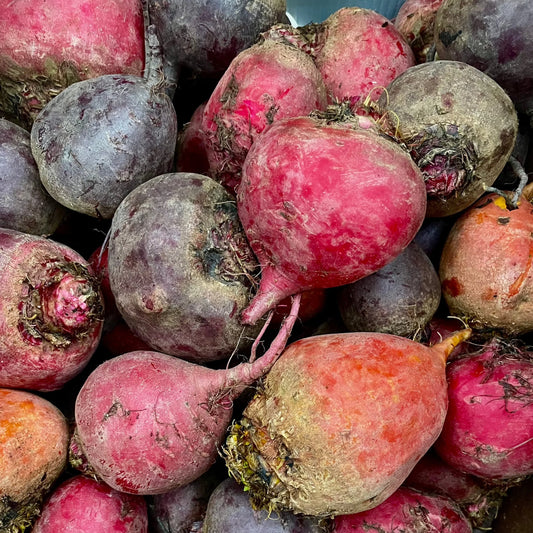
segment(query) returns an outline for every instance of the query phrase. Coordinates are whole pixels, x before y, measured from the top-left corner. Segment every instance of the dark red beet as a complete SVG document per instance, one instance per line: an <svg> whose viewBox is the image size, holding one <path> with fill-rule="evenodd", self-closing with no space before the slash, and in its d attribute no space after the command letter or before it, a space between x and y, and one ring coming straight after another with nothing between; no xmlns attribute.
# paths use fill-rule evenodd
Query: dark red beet
<svg viewBox="0 0 533 533"><path fill-rule="evenodd" d="M260 34L274 24L285 20L286 0L197 0L193 2L186 2L175 0L148 0L150 20L157 28L158 37L163 46L165 62L165 74L170 83L175 83L179 76L188 76L217 78L221 76L236 55L256 42Z"/></svg>
<svg viewBox="0 0 533 533"><path fill-rule="evenodd" d="M372 331L412 337L420 334L425 326L431 319L438 309L441 297L440 279L430 259L415 242L411 242L399 256L376 272L353 283L340 287L338 291L337 302L342 319L349 331Z"/></svg>
<svg viewBox="0 0 533 533"><path fill-rule="evenodd" d="M236 350L248 349L258 332L258 328L244 328L240 320L241 311L249 304L257 262L247 241L238 216L235 201L222 185L207 176L191 173L172 173L159 176L139 186L127 196L117 209L112 221L109 245L109 278L117 306L123 318L134 333L156 350L197 362L204 362L227 358Z"/></svg>
<svg viewBox="0 0 533 533"><path fill-rule="evenodd" d="M8 228L23 232L44 236L49 236L57 229L66 213L66 209L50 196L44 188L41 182L37 166L32 154L30 144L30 134L23 128L4 119L0 119L0 170L2 195L0 197L0 227Z"/></svg>
<svg viewBox="0 0 533 533"><path fill-rule="evenodd" d="M486 0L482 2L475 0L444 0L437 13L435 20L435 39L436 49L439 59L448 59L462 61L479 69L492 78L503 87L513 100L518 110L528 115L533 120L533 31L533 11L529 0Z"/></svg>

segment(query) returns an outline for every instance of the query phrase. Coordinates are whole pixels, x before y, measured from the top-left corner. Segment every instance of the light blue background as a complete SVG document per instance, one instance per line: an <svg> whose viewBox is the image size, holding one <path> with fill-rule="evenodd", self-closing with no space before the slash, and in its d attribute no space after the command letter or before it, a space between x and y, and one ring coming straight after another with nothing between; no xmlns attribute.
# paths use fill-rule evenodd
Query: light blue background
<svg viewBox="0 0 533 533"><path fill-rule="evenodd" d="M292 20L293 25L302 26L311 22L321 22L325 19L332 13L343 7L358 7L371 9L380 13L390 19L394 18L397 14L398 10L405 0L356 0L352 3L340 0L286 0L287 6L287 12Z"/></svg>

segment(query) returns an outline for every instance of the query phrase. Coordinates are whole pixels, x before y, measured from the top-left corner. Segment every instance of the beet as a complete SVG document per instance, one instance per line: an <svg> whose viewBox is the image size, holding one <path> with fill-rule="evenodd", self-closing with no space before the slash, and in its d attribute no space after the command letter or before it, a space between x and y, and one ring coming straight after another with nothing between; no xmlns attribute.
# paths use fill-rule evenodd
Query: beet
<svg viewBox="0 0 533 533"><path fill-rule="evenodd" d="M444 0L437 13L435 20L435 39L436 49L439 59L447 59L465 62L482 71L500 84L509 95L519 111L528 115L532 120L533 110L533 35L531 31L533 24L533 13L529 0L508 0L504 2L496 0L487 0L480 2L473 0Z"/></svg>
<svg viewBox="0 0 533 533"><path fill-rule="evenodd" d="M374 10L355 7L345 7L331 14L318 28L323 35L316 38L319 42L314 52L315 61L326 85L330 103L347 99L353 105L362 104L367 97L376 101L385 87L401 73L415 64L414 55L409 45L391 22L384 16Z"/></svg>
<svg viewBox="0 0 533 533"><path fill-rule="evenodd" d="M177 137L177 118L172 102L164 92L156 64L146 77L112 74L97 77L72 84L47 104L35 119L31 132L31 148L39 169L41 180L50 195L69 209L95 217L110 219L121 200L137 186L149 179L172 169Z"/></svg>
<svg viewBox="0 0 533 533"><path fill-rule="evenodd" d="M395 533L400 531L452 533L472 533L472 527L456 503L451 499L440 495L428 494L406 487L401 487L384 502L370 510L355 514L336 517L334 521L333 533L362 533L373 530L382 533Z"/></svg>
<svg viewBox="0 0 533 533"><path fill-rule="evenodd" d="M45 399L30 392L0 388L0 532L18 532L30 527L40 509L42 500L65 469L66 464L69 433L67 421L57 407Z"/></svg>
<svg viewBox="0 0 533 533"><path fill-rule="evenodd" d="M387 334L362 332L314 336L298 340L290 344L265 377L263 385L243 411L243 417L233 424L224 449L225 460L231 475L247 489L255 506L271 510L287 510L315 516L331 516L357 513L379 505L400 486L414 466L438 437L446 415L447 387L445 376L445 359L455 345L469 337L470 330L463 330L431 348L405 338Z"/></svg>
<svg viewBox="0 0 533 533"><path fill-rule="evenodd" d="M533 273L531 269L533 242L533 215L531 205L526 198L522 197L516 208L508 207L506 201L502 196L493 193L483 197L460 216L453 225L442 251L439 271L443 295L451 314L465 318L472 327L480 332L494 330L510 336L521 335L533 330Z"/></svg>
<svg viewBox="0 0 533 533"><path fill-rule="evenodd" d="M533 478L528 477L515 487L510 488L503 502L498 515L492 525L492 533L524 533L533 530L533 510L531 504L531 493L533 489Z"/></svg>
<svg viewBox="0 0 533 533"><path fill-rule="evenodd" d="M49 195L42 185L37 166L32 154L30 144L30 135L24 128L4 119L0 119L0 168L2 195L0 199L0 226L27 233L45 236L51 235L58 227L65 215L65 209Z"/></svg>
<svg viewBox="0 0 533 533"><path fill-rule="evenodd" d="M222 75L235 56L255 43L261 33L277 22L285 21L286 0L198 0L186 3L175 0L148 0L147 4L151 22L156 26L159 39L163 46L165 62L165 77L173 84L179 79L189 77L211 78L216 79Z"/></svg>
<svg viewBox="0 0 533 533"><path fill-rule="evenodd" d="M478 353L455 359L447 366L447 377L449 385L449 408L442 432L435 444L435 448L443 460L460 470L487 480L508 480L533 474L533 405L531 401L533 386L533 353L498 338L494 338L481 348Z"/></svg>
<svg viewBox="0 0 533 533"><path fill-rule="evenodd" d="M144 20L140 0L76 0L65 3L61 0L18 0L4 4L0 14L0 26L4 29L0 45L0 110L5 116L29 129L35 117L45 104L71 84L78 81L106 74L122 74L141 75L144 67Z"/></svg>
<svg viewBox="0 0 533 533"><path fill-rule="evenodd" d="M444 0L405 0L400 7L394 21L394 25L412 49L417 63L423 63L430 60L434 43L434 27L437 10Z"/></svg>
<svg viewBox="0 0 533 533"><path fill-rule="evenodd" d="M448 216L462 211L480 197L494 182L504 167L513 149L518 129L518 117L512 101L501 87L488 76L477 69L461 62L453 61L434 61L412 67L398 77L389 85L379 101L380 111L388 122L389 132L406 144L414 160L423 172L428 196L427 217ZM491 128L486 127L486 116L491 116Z"/></svg>
<svg viewBox="0 0 533 533"><path fill-rule="evenodd" d="M240 319L241 311L249 304L257 262L248 244L238 216L234 199L221 185L208 177L192 173L169 173L152 179L132 191L119 206L112 220L108 262L110 284L118 308L126 323L137 336L156 350L198 362L204 362L227 358L235 351L248 348L258 332L258 328L244 328Z"/></svg>
<svg viewBox="0 0 533 533"><path fill-rule="evenodd" d="M190 483L159 495L152 496L148 500L148 510L153 533L173 533L177 532L192 533L200 533L205 514L210 496L222 479L221 475L212 468L197 479Z"/></svg>
<svg viewBox="0 0 533 533"><path fill-rule="evenodd" d="M252 144L269 125L286 117L306 115L317 109L324 109L326 105L326 93L323 81L312 59L297 47L288 44L267 39L241 52L232 62L218 83L206 104L201 125L206 153L209 164L209 175L224 185L233 194L241 181L242 165Z"/></svg>
<svg viewBox="0 0 533 533"><path fill-rule="evenodd" d="M59 389L85 367L98 345L102 331L103 299L98 283L86 260L71 248L49 239L7 229L0 229L0 270L2 274L3 297L0 301L0 329L2 333L0 347L0 386L5 387L49 391Z"/></svg>
<svg viewBox="0 0 533 533"><path fill-rule="evenodd" d="M261 265L261 276L259 290L243 314L244 323L253 323L287 296L308 289L333 287L351 283L378 270L399 255L412 239L422 224L426 209L426 193L421 173L410 157L399 145L369 129L362 129L356 121L330 122L326 119L307 117L295 117L277 121L253 144L243 167L243 179L237 195L238 212L249 241Z"/></svg>
<svg viewBox="0 0 533 533"><path fill-rule="evenodd" d="M415 242L411 242L399 256L376 272L357 281L339 288L337 298L337 303L342 319L349 331L374 331L410 337L420 334L424 327L431 319L438 309L441 297L440 279L430 259Z"/></svg>
<svg viewBox="0 0 533 533"><path fill-rule="evenodd" d="M319 527L318 521L288 512L270 514L265 511L254 510L247 493L232 479L224 479L215 489L209 499L203 526L202 533L226 533L230 531L234 533L320 533L324 530Z"/></svg>
<svg viewBox="0 0 533 533"><path fill-rule="evenodd" d="M98 481L81 475L77 475L68 479L60 484L53 492L44 504L40 515L33 526L32 533L56 533L60 531L66 533L90 532L95 533L148 533L148 523L147 506L144 498L119 492Z"/></svg>
<svg viewBox="0 0 533 533"><path fill-rule="evenodd" d="M498 512L507 489L506 485L493 484L474 476L461 471L445 462L432 449L419 460L405 481L403 485L427 493L436 494L449 497L458 505L474 527L484 530L489 530L492 523Z"/></svg>
<svg viewBox="0 0 533 533"><path fill-rule="evenodd" d="M190 483L209 470L218 456L218 450L231 419L233 401L250 385L265 374L282 352L297 317L299 298L295 296L290 314L264 355L252 362L243 363L227 369L215 370L158 352L144 351L130 352L103 362L87 377L76 398L75 411L76 433L71 442L71 465L95 475L116 490L134 494L154 495L164 493Z"/></svg>

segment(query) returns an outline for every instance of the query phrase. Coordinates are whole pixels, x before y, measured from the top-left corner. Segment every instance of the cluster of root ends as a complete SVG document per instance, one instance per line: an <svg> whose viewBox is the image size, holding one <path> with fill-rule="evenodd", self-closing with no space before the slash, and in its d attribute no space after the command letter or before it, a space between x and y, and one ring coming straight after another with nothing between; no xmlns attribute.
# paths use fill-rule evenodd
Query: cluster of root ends
<svg viewBox="0 0 533 533"><path fill-rule="evenodd" d="M46 266L46 274L41 281L37 282L26 279L24 283L23 296L19 304L20 318L18 327L28 343L38 345L44 340L56 347L64 347L87 334L95 322L103 319L103 307L97 278L90 275L86 267L78 263L68 262L60 264L54 262Z"/></svg>
<svg viewBox="0 0 533 533"><path fill-rule="evenodd" d="M463 190L475 179L474 170L476 166L477 157L475 148L472 142L468 140L468 136L461 133L456 125L450 124L445 125L435 124L426 129L426 131L410 139L405 143L415 161L423 174L427 192L429 197L445 199L458 194Z"/></svg>

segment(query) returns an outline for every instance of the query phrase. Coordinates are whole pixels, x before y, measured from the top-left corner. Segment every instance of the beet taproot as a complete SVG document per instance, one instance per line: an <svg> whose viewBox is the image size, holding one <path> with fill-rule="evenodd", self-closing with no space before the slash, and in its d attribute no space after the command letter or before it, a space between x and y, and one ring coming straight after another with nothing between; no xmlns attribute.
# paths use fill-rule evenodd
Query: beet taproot
<svg viewBox="0 0 533 533"><path fill-rule="evenodd" d="M7 532L23 531L28 528L39 513L43 499L64 470L67 464L69 433L67 421L59 409L47 400L30 392L4 388L0 388L0 530Z"/></svg>
<svg viewBox="0 0 533 533"><path fill-rule="evenodd" d="M435 443L435 449L443 460L459 470L489 481L516 479L533 474L533 405L531 401L533 393L533 353L527 349L522 349L505 340L496 337L487 342L478 352L455 359L446 367L449 395L449 409L441 434Z"/></svg>
<svg viewBox="0 0 533 533"><path fill-rule="evenodd" d="M340 516L335 518L332 533L363 533L374 530L380 533L395 533L400 531L422 533L436 532L441 533L472 533L471 525L458 506L452 499L445 496L422 492L406 487L400 487L385 501L372 509L356 514Z"/></svg>
<svg viewBox="0 0 533 533"><path fill-rule="evenodd" d="M407 152L393 141L380 135L371 127L364 129L357 120L336 122L314 117L294 117L277 121L253 144L243 166L243 178L237 194L238 213L251 246L261 266L260 286L249 306L243 311L243 322L252 324L287 296L304 290L346 285L374 272L398 256L414 237L423 222L426 211L426 192L421 173Z"/></svg>
<svg viewBox="0 0 533 533"><path fill-rule="evenodd" d="M379 108L388 123L388 131L405 143L424 176L428 196L427 217L435 217L453 215L463 210L479 198L495 181L510 157L518 133L518 117L513 103L501 86L481 71L463 62L442 60L420 64L408 69L387 86L379 101ZM487 116L491 116L490 129L486 123Z"/></svg>
<svg viewBox="0 0 533 533"><path fill-rule="evenodd" d="M416 242L411 242L398 257L377 271L353 283L340 287L337 292L337 305L344 323L349 331L371 331L394 334L399 336L412 337L420 333L435 314L439 306L441 298L441 286L439 277L430 259Z"/></svg>
<svg viewBox="0 0 533 533"><path fill-rule="evenodd" d="M85 367L99 344L103 322L103 299L98 282L87 261L71 248L50 239L7 229L0 229L0 268L3 278L3 296L0 302L0 386L4 387L48 391L59 389Z"/></svg>
<svg viewBox="0 0 533 533"><path fill-rule="evenodd" d="M382 333L357 332L315 336L298 340L289 345L267 374L262 386L244 410L242 418L233 424L223 451L230 474L248 490L255 506L273 511L283 509L315 516L329 516L358 513L379 505L401 485L419 459L425 454L440 434L447 410L446 357L456 344L468 338L471 330L465 329L430 348L409 339Z"/></svg>
<svg viewBox="0 0 533 533"><path fill-rule="evenodd" d="M32 533L56 533L60 531L66 533L90 532L95 533L148 533L148 522L147 505L144 498L119 492L104 484L86 476L76 475L66 480L56 487L42 506L41 512L32 529Z"/></svg>
<svg viewBox="0 0 533 533"><path fill-rule="evenodd" d="M143 351L130 352L105 361L90 373L79 391L75 404L75 435L71 442L71 464L98 477L114 489L133 494L150 495L161 494L190 483L205 473L214 463L218 456L218 450L231 419L233 401L250 385L265 374L284 349L297 316L300 298L296 295L290 314L264 355L251 362L244 362L234 367L216 370L159 352Z"/></svg>
<svg viewBox="0 0 533 533"><path fill-rule="evenodd" d="M152 30L149 41L153 59L145 76L109 74L73 83L45 105L36 118L31 129L31 149L38 166L42 183L51 196L69 209L98 218L110 219L121 200L137 186L151 178L172 170L177 138L177 115L171 99L166 95L157 65L158 53Z"/></svg>

